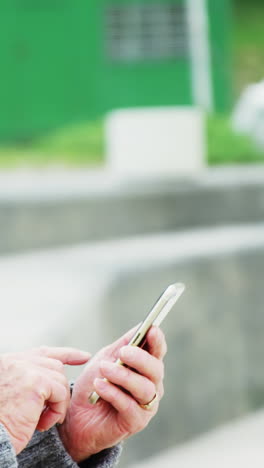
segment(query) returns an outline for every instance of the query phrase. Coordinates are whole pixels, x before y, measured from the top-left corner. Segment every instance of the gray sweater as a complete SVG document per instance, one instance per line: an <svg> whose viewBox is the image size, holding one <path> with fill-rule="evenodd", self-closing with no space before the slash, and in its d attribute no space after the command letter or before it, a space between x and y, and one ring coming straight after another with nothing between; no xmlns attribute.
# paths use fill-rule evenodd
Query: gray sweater
<svg viewBox="0 0 264 468"><path fill-rule="evenodd" d="M120 445L106 450L92 456L80 464L76 464L64 448L57 431L55 427L46 432L42 433L36 431L30 442L24 450L17 456L16 455L5 428L0 423L0 468L75 468L79 467L86 468L111 468L116 466L121 452Z"/></svg>

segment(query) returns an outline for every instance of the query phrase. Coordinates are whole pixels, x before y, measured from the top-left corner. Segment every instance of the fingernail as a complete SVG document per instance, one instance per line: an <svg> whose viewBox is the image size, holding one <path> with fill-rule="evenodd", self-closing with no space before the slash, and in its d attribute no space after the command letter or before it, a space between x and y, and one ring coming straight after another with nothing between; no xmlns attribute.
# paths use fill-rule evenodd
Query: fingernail
<svg viewBox="0 0 264 468"><path fill-rule="evenodd" d="M83 364L89 360L90 358L91 360L92 355L91 353L83 351L78 351L78 354L75 354L74 358L70 359L70 364L73 365L78 365Z"/></svg>
<svg viewBox="0 0 264 468"><path fill-rule="evenodd" d="M125 346L121 348L120 353L121 359L125 359L131 357L133 354L133 348L132 350L131 346Z"/></svg>
<svg viewBox="0 0 264 468"><path fill-rule="evenodd" d="M87 358L91 357L91 353L90 353L86 351L80 351L80 355L85 356L83 357Z"/></svg>
<svg viewBox="0 0 264 468"><path fill-rule="evenodd" d="M98 388L96 389L103 390L104 390L106 385L106 383L104 379L96 378L94 381L94 386Z"/></svg>

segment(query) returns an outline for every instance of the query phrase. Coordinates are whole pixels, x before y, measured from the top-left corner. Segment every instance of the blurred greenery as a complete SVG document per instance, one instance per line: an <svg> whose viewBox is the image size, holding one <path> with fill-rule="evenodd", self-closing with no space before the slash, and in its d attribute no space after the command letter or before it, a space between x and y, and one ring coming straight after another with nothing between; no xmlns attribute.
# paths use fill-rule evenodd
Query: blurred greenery
<svg viewBox="0 0 264 468"><path fill-rule="evenodd" d="M230 120L228 116L215 115L208 118L207 124L208 146L208 161L209 165L222 164L251 163L258 162L264 162L264 151L260 151L248 137L239 135L233 132L230 122Z"/></svg>
<svg viewBox="0 0 264 468"><path fill-rule="evenodd" d="M232 38L233 48L232 52L233 58L233 66L234 88L235 97L237 97L247 84L258 81L264 78L264 36L263 31L264 9L264 4L263 0L235 0L233 8L233 23L234 25Z"/></svg>
<svg viewBox="0 0 264 468"><path fill-rule="evenodd" d="M39 138L32 142L18 145L0 146L0 166L4 167L17 166L43 166L48 165L89 166L103 164L104 145L102 121L84 123L57 130L45 137ZM242 89L248 84L264 78L264 37L263 30L264 8L263 0L233 0L233 21L234 25L232 39L234 91L235 99L239 95ZM247 137L235 135L231 128L229 116L208 116L207 132L208 138L208 164L250 163L264 161L264 151L259 151Z"/></svg>
<svg viewBox="0 0 264 468"><path fill-rule="evenodd" d="M38 166L55 165L78 166L90 165L91 166L103 164L104 145L102 120L94 122L89 122L76 125L57 130L46 136L37 139L29 143L22 143L18 145L8 145L0 147L0 164L2 167L23 166L31 165Z"/></svg>
<svg viewBox="0 0 264 468"><path fill-rule="evenodd" d="M97 122L84 124L70 127L59 130L46 137L40 138L33 143L16 146L8 146L0 148L0 164L2 167L23 166L31 165L38 166L56 165L73 166L93 166L103 164L104 160L103 135L103 125L101 120ZM264 161L264 152L259 151L247 137L236 135L232 130L228 116L214 115L207 118L208 154L208 160L209 164L226 164L256 162Z"/></svg>

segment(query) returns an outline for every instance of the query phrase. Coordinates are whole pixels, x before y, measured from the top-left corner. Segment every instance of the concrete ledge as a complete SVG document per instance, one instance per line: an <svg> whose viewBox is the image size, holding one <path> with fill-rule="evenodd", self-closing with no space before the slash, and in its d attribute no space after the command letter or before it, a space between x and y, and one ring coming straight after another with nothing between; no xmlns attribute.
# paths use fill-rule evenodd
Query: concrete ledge
<svg viewBox="0 0 264 468"><path fill-rule="evenodd" d="M151 233L156 233L208 226L261 222L264 218L264 166L249 166L244 168L213 169L202 171L194 177L182 178L158 178L120 179L104 172L76 171L34 172L0 173L0 253L29 250L60 245L68 245L90 241L98 241Z"/></svg>
<svg viewBox="0 0 264 468"><path fill-rule="evenodd" d="M159 468L162 466L166 468L232 468L236 467L243 468L247 468L252 467L257 468L261 468L263 463L263 440L264 412L262 411L246 418L236 421L199 438L193 442L184 445L164 452L141 463L140 462L130 466L130 468Z"/></svg>
<svg viewBox="0 0 264 468"><path fill-rule="evenodd" d="M250 226L222 228L105 242L32 254L16 255L2 258L0 262L0 282L1 286L0 305L2 316L0 335L0 351L23 349L41 344L77 346L94 351L117 338L129 328L140 321L162 290L171 282L182 281L187 285L187 290L164 324L169 350L166 359L166 396L162 402L159 414L148 429L128 442L122 463L135 462L207 431L232 418L236 418L262 405L264 401L263 344L264 315L263 308L264 224L257 226Z"/></svg>

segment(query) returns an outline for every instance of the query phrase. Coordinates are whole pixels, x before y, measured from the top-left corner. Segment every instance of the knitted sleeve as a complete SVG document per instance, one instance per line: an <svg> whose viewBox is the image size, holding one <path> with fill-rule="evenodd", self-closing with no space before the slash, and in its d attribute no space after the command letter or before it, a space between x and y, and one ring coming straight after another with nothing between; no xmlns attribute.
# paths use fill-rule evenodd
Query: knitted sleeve
<svg viewBox="0 0 264 468"><path fill-rule="evenodd" d="M85 468L112 468L116 466L121 453L121 447L117 446L103 451L90 457L79 465L75 462L66 451L62 443L55 427L43 433L36 431L30 442L27 446L17 457L4 427L0 423L0 468L76 468L80 467Z"/></svg>
<svg viewBox="0 0 264 468"><path fill-rule="evenodd" d="M17 468L17 462L16 455L8 435L4 427L0 423L0 467L3 468Z"/></svg>
<svg viewBox="0 0 264 468"><path fill-rule="evenodd" d="M18 456L18 464L19 468L76 468L80 466L84 468L112 468L116 466L121 452L120 445L103 451L90 457L79 465L72 459L65 449L58 434L58 430L54 427L48 431L41 433L36 431L32 439L28 445Z"/></svg>

